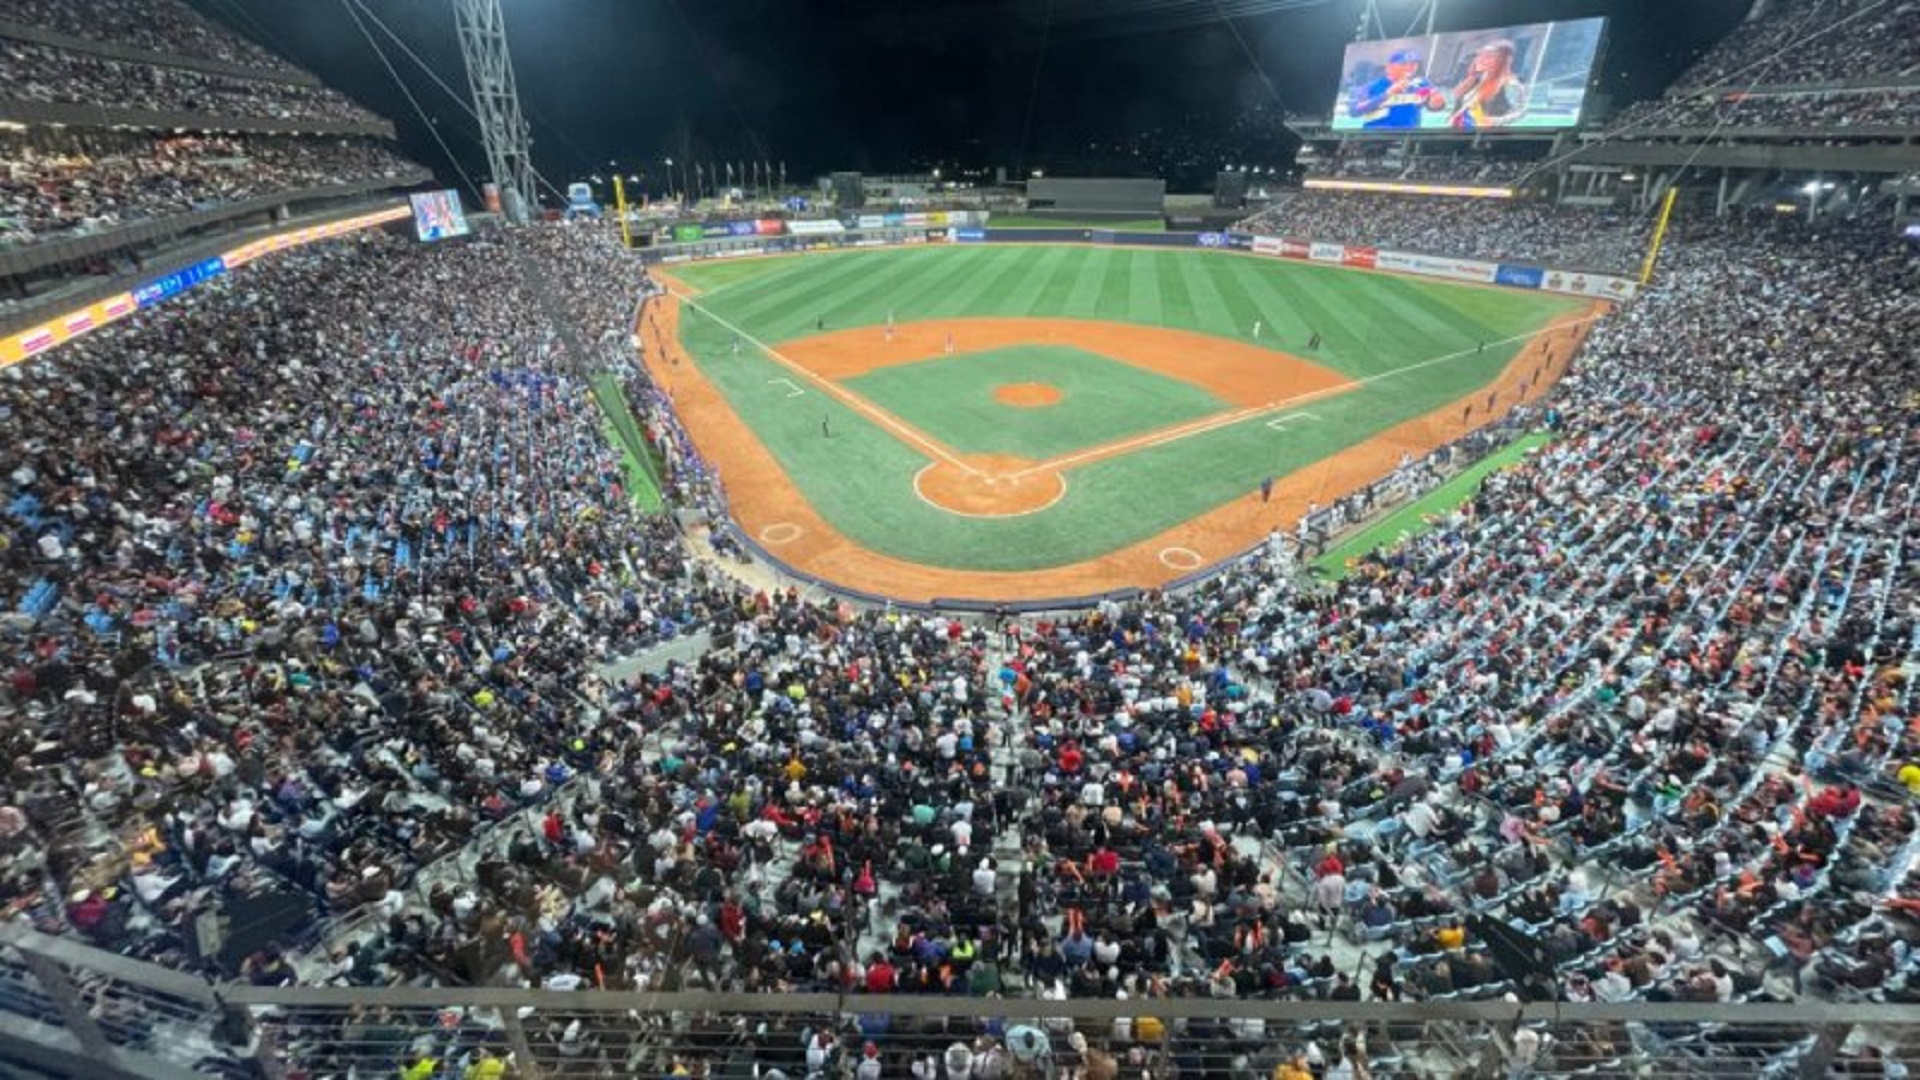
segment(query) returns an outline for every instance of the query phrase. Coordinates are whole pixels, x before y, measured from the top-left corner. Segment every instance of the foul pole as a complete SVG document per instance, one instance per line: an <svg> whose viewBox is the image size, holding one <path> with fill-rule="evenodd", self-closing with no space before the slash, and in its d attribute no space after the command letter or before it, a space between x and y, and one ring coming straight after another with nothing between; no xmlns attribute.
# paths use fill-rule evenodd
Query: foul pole
<svg viewBox="0 0 1920 1080"><path fill-rule="evenodd" d="M1659 215L1640 274L1640 284L1644 286L1650 284L1658 257L1667 232L1678 193L1678 186L1670 186L1665 195Z"/></svg>

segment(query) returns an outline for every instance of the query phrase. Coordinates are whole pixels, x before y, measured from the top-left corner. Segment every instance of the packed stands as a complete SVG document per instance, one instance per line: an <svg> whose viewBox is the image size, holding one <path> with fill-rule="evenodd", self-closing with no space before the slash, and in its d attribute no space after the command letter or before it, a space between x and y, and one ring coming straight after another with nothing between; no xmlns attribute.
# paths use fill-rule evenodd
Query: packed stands
<svg viewBox="0 0 1920 1080"><path fill-rule="evenodd" d="M378 122L378 118L334 90L267 80L251 80L181 68L131 63L19 41L0 41L0 101L105 105L196 114L209 117L264 118L287 122L297 130L299 121Z"/></svg>
<svg viewBox="0 0 1920 1080"><path fill-rule="evenodd" d="M272 74L285 75L300 71L285 59L207 20L182 0L10 0L0 11L0 19L88 40L116 44L162 54L211 59Z"/></svg>
<svg viewBox="0 0 1920 1080"><path fill-rule="evenodd" d="M1776 0L1765 7L1760 18L1746 21L1699 59L1674 84L1681 91L1712 88L1743 89L1757 84L1770 87L1920 74L1920 5L1910 0Z"/></svg>
<svg viewBox="0 0 1920 1080"><path fill-rule="evenodd" d="M377 179L410 181L419 177L419 168L376 140L237 136L153 135L99 131L62 131L52 136L38 132L0 135L0 248L106 229L272 194Z"/></svg>
<svg viewBox="0 0 1920 1080"><path fill-rule="evenodd" d="M1424 198L1397 194L1307 191L1283 195L1238 226L1259 235L1277 235L1303 240L1361 244L1466 258L1498 259L1588 270L1623 270L1635 267L1643 253L1648 224L1642 216L1622 212L1561 208L1539 201Z"/></svg>

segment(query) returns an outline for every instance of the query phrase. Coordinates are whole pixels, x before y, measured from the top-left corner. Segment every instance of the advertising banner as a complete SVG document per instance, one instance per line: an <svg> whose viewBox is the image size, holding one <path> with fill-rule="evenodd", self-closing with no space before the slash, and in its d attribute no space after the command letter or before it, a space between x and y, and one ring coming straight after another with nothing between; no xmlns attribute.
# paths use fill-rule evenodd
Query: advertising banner
<svg viewBox="0 0 1920 1080"><path fill-rule="evenodd" d="M1343 265L1355 268L1373 269L1376 264L1377 249L1369 247L1361 247L1349 246L1344 249L1342 260Z"/></svg>
<svg viewBox="0 0 1920 1080"><path fill-rule="evenodd" d="M1344 259L1345 249L1342 245L1319 242L1314 242L1309 245L1308 257L1314 261L1336 263L1341 263Z"/></svg>
<svg viewBox="0 0 1920 1080"><path fill-rule="evenodd" d="M1251 250L1253 238L1250 234L1236 233L1228 233L1227 238L1227 246L1235 250L1247 251Z"/></svg>
<svg viewBox="0 0 1920 1080"><path fill-rule="evenodd" d="M1310 256L1311 246L1305 242L1288 239L1281 239L1279 254L1284 258L1305 259Z"/></svg>
<svg viewBox="0 0 1920 1080"><path fill-rule="evenodd" d="M1205 248L1225 248L1229 246L1229 239L1227 233L1211 232L1201 232L1194 235L1198 246Z"/></svg>
<svg viewBox="0 0 1920 1080"><path fill-rule="evenodd" d="M1542 286L1545 272L1537 268L1501 264L1497 266L1495 280L1500 284L1519 288L1538 289Z"/></svg>
<svg viewBox="0 0 1920 1080"><path fill-rule="evenodd" d="M928 215L924 213L907 213L902 215L902 224L907 227L923 228L929 224Z"/></svg>
<svg viewBox="0 0 1920 1080"><path fill-rule="evenodd" d="M98 327L106 325L136 311L136 305L130 293L122 293L6 338L0 338L0 367L9 366L55 347Z"/></svg>
<svg viewBox="0 0 1920 1080"><path fill-rule="evenodd" d="M1282 241L1279 237L1259 236L1252 239L1251 250L1258 254L1277 256L1281 254Z"/></svg>
<svg viewBox="0 0 1920 1080"><path fill-rule="evenodd" d="M349 233L377 225L409 218L412 212L405 205L320 225L304 227L253 241L222 253L220 258L229 272L266 254Z"/></svg>
<svg viewBox="0 0 1920 1080"><path fill-rule="evenodd" d="M757 234L763 236L779 236L785 234L785 222L777 219L762 219L754 223Z"/></svg>
<svg viewBox="0 0 1920 1080"><path fill-rule="evenodd" d="M937 228L945 228L952 224L951 215L943 210L926 213L926 225Z"/></svg>
<svg viewBox="0 0 1920 1080"><path fill-rule="evenodd" d="M1456 259L1390 251L1379 251L1375 267L1385 270L1469 282L1494 283L1497 269L1496 264L1476 260Z"/></svg>
<svg viewBox="0 0 1920 1080"><path fill-rule="evenodd" d="M1637 291L1637 283L1627 279L1606 275L1550 270L1545 272L1539 287L1548 291L1616 300L1631 299Z"/></svg>
<svg viewBox="0 0 1920 1080"><path fill-rule="evenodd" d="M956 242L984 242L987 238L987 231L983 228L971 227L952 229L952 239Z"/></svg>
<svg viewBox="0 0 1920 1080"><path fill-rule="evenodd" d="M674 226L672 232L674 242L680 243L698 242L705 238L705 231L703 226L696 224L680 224Z"/></svg>
<svg viewBox="0 0 1920 1080"><path fill-rule="evenodd" d="M817 236L839 234L845 231L842 221L834 219L822 219L820 220L795 220L787 223L788 230L793 236Z"/></svg>
<svg viewBox="0 0 1920 1080"><path fill-rule="evenodd" d="M862 229L878 229L886 226L886 218L882 215L860 215L850 223L850 227Z"/></svg>
<svg viewBox="0 0 1920 1080"><path fill-rule="evenodd" d="M192 265L136 288L131 294L137 307L144 308L157 304L227 271L222 258L215 257Z"/></svg>

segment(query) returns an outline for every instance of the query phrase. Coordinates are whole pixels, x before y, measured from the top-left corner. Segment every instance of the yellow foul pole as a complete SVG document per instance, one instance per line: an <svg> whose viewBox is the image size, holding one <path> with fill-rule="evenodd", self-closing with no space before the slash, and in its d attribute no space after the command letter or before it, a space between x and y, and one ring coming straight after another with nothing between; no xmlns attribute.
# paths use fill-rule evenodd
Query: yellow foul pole
<svg viewBox="0 0 1920 1080"><path fill-rule="evenodd" d="M616 173L613 178L616 200L616 208L624 247L631 249L630 226L627 213L627 205L622 178Z"/></svg>
<svg viewBox="0 0 1920 1080"><path fill-rule="evenodd" d="M1677 186L1670 186L1665 194L1658 219L1640 275L1640 284L1644 286L1650 284L1659 253L1669 226L1678 191Z"/></svg>

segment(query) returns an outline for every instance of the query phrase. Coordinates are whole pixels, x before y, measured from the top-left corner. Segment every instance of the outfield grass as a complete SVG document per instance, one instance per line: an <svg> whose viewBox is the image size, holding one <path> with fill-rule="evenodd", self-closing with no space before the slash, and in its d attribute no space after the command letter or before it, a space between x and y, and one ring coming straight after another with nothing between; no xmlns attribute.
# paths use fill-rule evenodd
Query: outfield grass
<svg viewBox="0 0 1920 1080"><path fill-rule="evenodd" d="M1153 535L1255 489L1263 475L1286 475L1489 383L1533 332L1582 310L1583 302L1561 297L1420 281L1309 264L1182 249L963 245L847 252L826 256L678 266L672 273L708 293L682 313L682 338L708 375L826 519L863 546L911 561L964 569L1036 569L1078 562ZM770 345L814 334L817 320L835 330L883 324L890 314L901 322L970 316L1072 317L1170 327L1248 340L1256 318L1266 326L1256 345L1292 352L1365 383L1346 393L1312 402L1314 417L1273 431L1261 416L1146 450L1075 467L1063 499L1042 513L998 519L955 517L917 499L911 479L930 459L872 422L818 392L794 399L769 382L791 374L755 349L732 355L735 327ZM819 438L820 420L830 418L834 439ZM1107 432L1075 435L1089 442L1107 442ZM1315 331L1323 338L1317 352L1306 348Z"/></svg>
<svg viewBox="0 0 1920 1080"><path fill-rule="evenodd" d="M1474 496L1482 482L1493 473L1516 464L1534 449L1550 442L1552 438L1543 432L1523 438L1470 467L1426 495L1391 514L1344 541L1313 561L1313 566L1322 575L1338 582L1350 573L1349 562L1432 530L1436 525L1428 519L1451 513Z"/></svg>
<svg viewBox="0 0 1920 1080"><path fill-rule="evenodd" d="M1047 228L1074 230L1101 229L1119 232L1166 232L1164 218L1134 219L1113 219L1060 217L993 212L988 219L987 228L1017 228L1024 229Z"/></svg>
<svg viewBox="0 0 1920 1080"><path fill-rule="evenodd" d="M951 448L964 454L999 454L1040 460L1223 411L1232 406L1198 387L1074 348L1044 345L990 350L885 367L847 381L846 385ZM1057 404L1041 408L1022 408L1001 404L993 395L1000 386L1030 382L1048 383L1064 395Z"/></svg>

